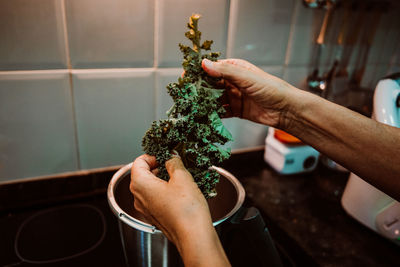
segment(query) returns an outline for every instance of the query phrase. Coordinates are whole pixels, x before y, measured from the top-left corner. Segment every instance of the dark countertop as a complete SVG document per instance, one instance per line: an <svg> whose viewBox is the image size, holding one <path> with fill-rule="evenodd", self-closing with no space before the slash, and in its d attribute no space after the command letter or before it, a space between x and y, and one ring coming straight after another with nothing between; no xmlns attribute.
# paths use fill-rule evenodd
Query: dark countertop
<svg viewBox="0 0 400 267"><path fill-rule="evenodd" d="M332 171L320 165L313 173L285 176L277 174L263 161L263 150L234 155L222 166L237 177L242 183L246 191L245 205L255 206L259 209L281 254L286 254L289 262L288 266L400 266L400 248L362 225L345 213L340 204L340 199L348 178L348 174ZM7 253L7 257L0 256L0 266L39 266L21 261L14 252L15 238L17 231L33 216L57 208L66 211L65 207L80 209L87 207L100 210L106 219L107 231L103 244L80 259L76 258L63 263L59 262L44 266L87 266L88 262L97 266L109 266L111 261L116 266L123 266L123 255L118 233L117 219L108 208L105 191L108 183L116 169L111 168L93 172L86 171L71 175L62 175L57 177L16 183L0 184L0 250ZM106 257L98 262L93 261L100 255ZM113 261L110 257L115 257Z"/></svg>
<svg viewBox="0 0 400 267"><path fill-rule="evenodd" d="M249 201L261 211L274 239L284 247L286 243L286 249L301 250L298 254L304 253L310 257L305 261L312 259L316 265L327 266L400 266L400 247L383 238L347 215L341 206L340 200L348 178L349 174L330 170L320 164L313 173L283 176L278 174L263 161L263 151L255 152L235 155L223 166L241 181L245 189Z"/></svg>

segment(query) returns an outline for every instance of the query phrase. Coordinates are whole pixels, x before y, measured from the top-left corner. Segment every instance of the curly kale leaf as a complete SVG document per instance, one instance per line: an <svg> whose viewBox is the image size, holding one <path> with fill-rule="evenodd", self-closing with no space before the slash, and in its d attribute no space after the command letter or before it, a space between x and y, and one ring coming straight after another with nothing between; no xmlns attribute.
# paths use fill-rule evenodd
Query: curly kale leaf
<svg viewBox="0 0 400 267"><path fill-rule="evenodd" d="M142 145L146 153L155 156L159 165L159 178L166 180L170 179L164 165L170 157L173 150L177 151L181 157L184 164L206 198L212 197L216 195L215 187L219 180L219 174L209 167L219 164L230 157L230 151L222 149L220 145L232 140L232 136L222 123L220 116L225 112L219 100L223 93L223 89L218 89L218 79L208 76L201 66L202 60L206 58L213 61L217 60L220 54L215 52L201 53L210 50L213 41L207 40L201 44L201 33L198 29L198 21L201 15L193 14L187 26L189 30L184 34L192 43L192 47L178 44L183 56L182 66L185 72L183 77L178 79L177 83L172 83L167 86L167 90L174 102L173 106L167 111L168 119L154 122L144 136Z"/></svg>

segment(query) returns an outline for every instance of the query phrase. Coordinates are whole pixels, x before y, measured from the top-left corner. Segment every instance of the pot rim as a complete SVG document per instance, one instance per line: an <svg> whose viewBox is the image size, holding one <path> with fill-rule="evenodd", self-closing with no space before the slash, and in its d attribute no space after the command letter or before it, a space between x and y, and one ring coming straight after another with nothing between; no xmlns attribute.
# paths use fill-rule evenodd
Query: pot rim
<svg viewBox="0 0 400 267"><path fill-rule="evenodd" d="M107 196L109 205L113 212L121 221L130 226L134 228L145 232L152 233L160 233L162 232L153 225L146 223L135 218L131 216L121 209L121 208L116 202L114 194L114 190L117 186L121 180L120 178L125 174L130 171L132 166L133 162L131 162L118 170L112 177L107 189ZM211 168L218 172L221 175L228 179L233 185L237 193L238 197L236 202L233 208L224 216L218 220L213 222L214 227L218 225L226 220L234 214L242 205L244 201L245 195L245 191L243 187L236 177L224 169L218 167L212 166Z"/></svg>

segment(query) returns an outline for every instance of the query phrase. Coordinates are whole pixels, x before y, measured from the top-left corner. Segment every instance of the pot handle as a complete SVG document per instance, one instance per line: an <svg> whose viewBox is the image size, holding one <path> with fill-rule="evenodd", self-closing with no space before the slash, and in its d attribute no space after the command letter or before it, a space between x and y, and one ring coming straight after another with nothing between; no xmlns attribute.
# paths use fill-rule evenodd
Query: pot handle
<svg viewBox="0 0 400 267"><path fill-rule="evenodd" d="M230 260L233 266L272 266L283 267L282 263L273 241L262 217L258 209L254 207L247 208L242 206L231 218L222 229L222 236L221 241Z"/></svg>

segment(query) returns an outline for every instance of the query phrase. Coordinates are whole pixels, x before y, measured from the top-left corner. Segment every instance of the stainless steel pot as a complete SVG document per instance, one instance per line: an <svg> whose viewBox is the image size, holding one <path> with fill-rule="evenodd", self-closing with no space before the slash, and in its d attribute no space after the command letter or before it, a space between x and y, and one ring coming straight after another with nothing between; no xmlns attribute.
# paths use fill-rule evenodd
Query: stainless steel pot
<svg viewBox="0 0 400 267"><path fill-rule="evenodd" d="M108 201L112 210L119 219L120 232L127 264L131 266L183 266L181 259L175 246L154 226L146 222L142 216L134 208L133 201L135 200L129 190L131 163L123 167L114 174L108 188ZM245 192L243 187L239 181L231 174L225 170L217 167L213 168L222 175L217 188L218 195L214 198L210 199L208 202L214 225L218 233L221 234L221 224L237 212L242 205L245 197Z"/></svg>

